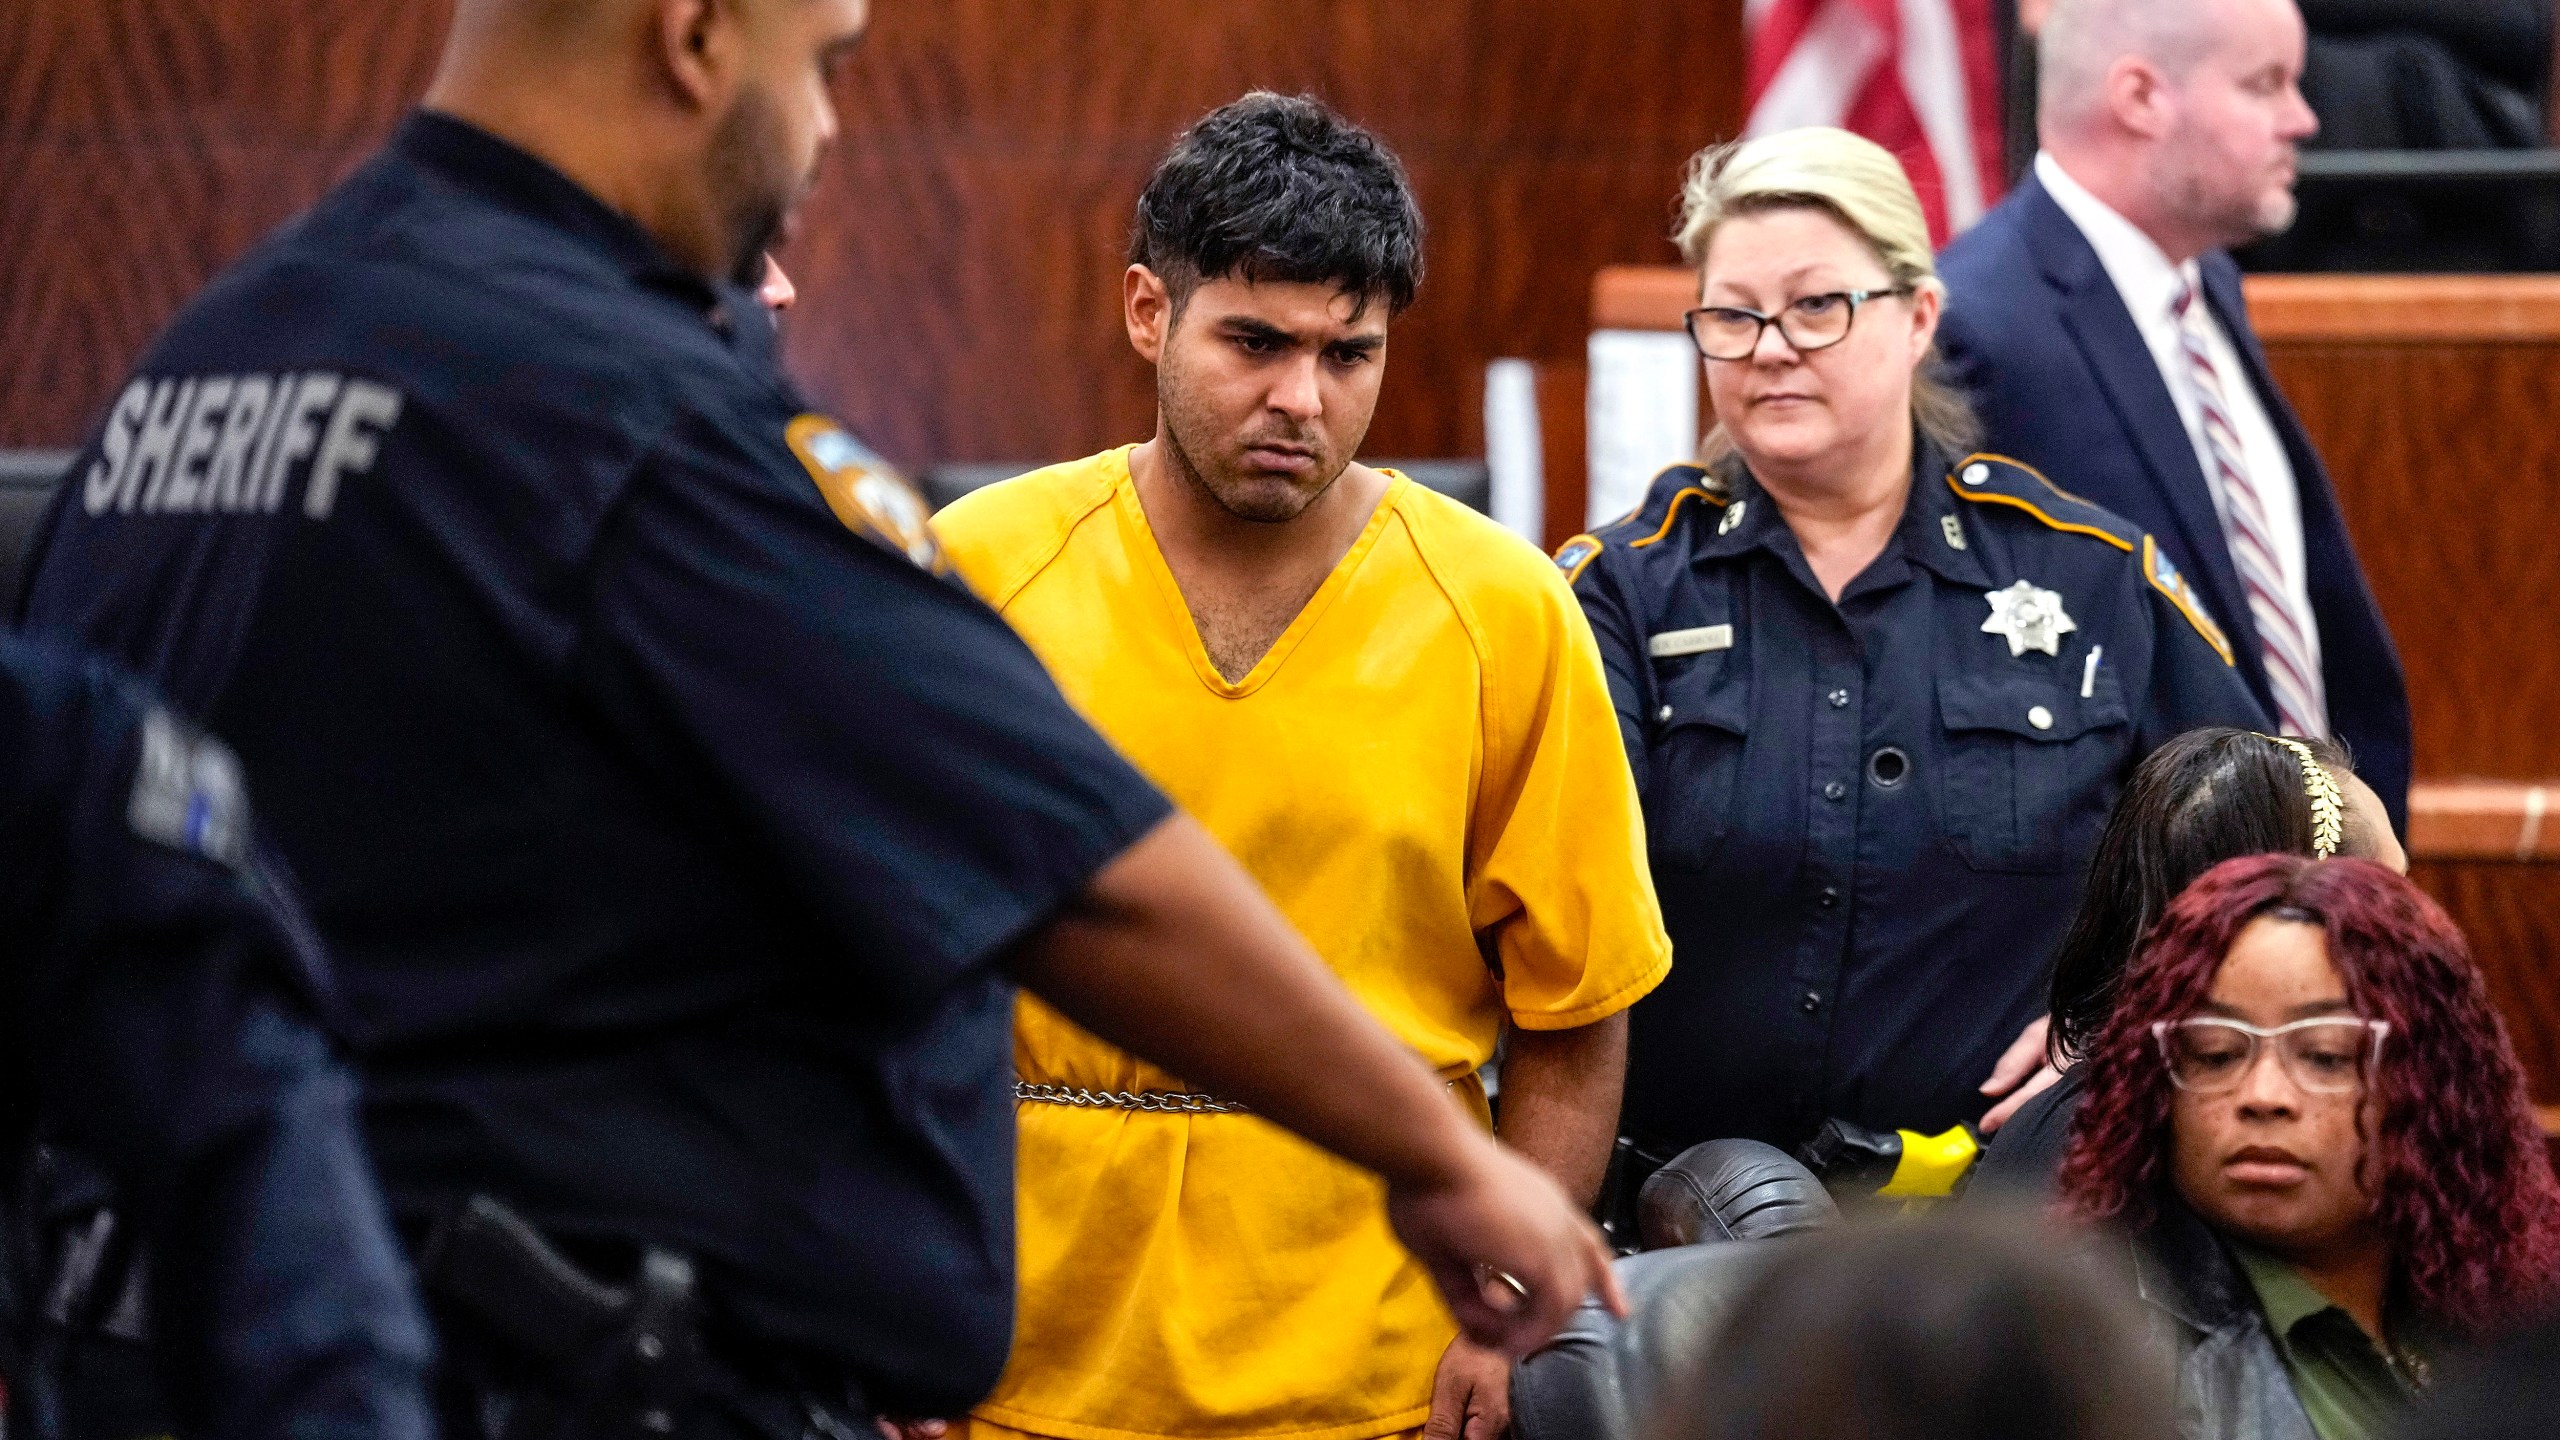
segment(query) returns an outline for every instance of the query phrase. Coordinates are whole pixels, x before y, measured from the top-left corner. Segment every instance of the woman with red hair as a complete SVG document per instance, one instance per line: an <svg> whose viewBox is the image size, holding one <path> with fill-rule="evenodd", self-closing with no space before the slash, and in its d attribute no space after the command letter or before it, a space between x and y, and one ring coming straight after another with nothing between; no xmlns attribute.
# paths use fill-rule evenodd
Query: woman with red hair
<svg viewBox="0 0 2560 1440"><path fill-rule="evenodd" d="M2188 1440L2347 1440L2383 1432L2398 1408L2425 1388L2436 1349L2504 1327L2551 1293L2560 1267L2560 1196L2513 1049L2460 935L2441 909L2405 880L2370 862L2266 855L2221 863L2178 897L2129 971L2087 1060L2088 1085L2062 1169L2063 1204L2129 1235L2135 1280L2156 1326L2180 1348L2180 1407Z"/></svg>

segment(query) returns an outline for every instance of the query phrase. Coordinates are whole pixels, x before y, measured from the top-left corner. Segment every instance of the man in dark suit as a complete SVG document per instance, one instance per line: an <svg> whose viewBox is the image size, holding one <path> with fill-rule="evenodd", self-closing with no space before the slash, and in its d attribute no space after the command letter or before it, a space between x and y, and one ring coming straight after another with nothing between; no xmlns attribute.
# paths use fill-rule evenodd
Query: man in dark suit
<svg viewBox="0 0 2560 1440"><path fill-rule="evenodd" d="M2016 191L1941 257L1951 299L1939 342L1957 378L1974 396L1992 445L2155 535L2226 630L2253 691L2283 729L2342 739L2404 833L2411 762L2410 715L2401 665L2348 537L2326 469L2273 379L2245 311L2238 270L2223 248L2279 232L2292 222L2296 146L2318 128L2298 89L2306 36L2293 0L2054 0L2040 38L2040 155Z"/></svg>

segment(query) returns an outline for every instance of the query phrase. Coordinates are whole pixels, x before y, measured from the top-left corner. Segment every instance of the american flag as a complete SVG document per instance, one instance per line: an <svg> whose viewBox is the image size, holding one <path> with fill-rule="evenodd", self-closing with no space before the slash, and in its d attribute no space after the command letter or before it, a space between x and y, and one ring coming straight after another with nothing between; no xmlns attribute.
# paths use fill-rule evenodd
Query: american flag
<svg viewBox="0 0 2560 1440"><path fill-rule="evenodd" d="M1999 74L1995 54L1993 0L1747 0L1749 136L1814 124L1840 126L1879 142L1902 160L1928 213L1933 236L1940 244L1973 223L2002 193L2004 174Z"/></svg>

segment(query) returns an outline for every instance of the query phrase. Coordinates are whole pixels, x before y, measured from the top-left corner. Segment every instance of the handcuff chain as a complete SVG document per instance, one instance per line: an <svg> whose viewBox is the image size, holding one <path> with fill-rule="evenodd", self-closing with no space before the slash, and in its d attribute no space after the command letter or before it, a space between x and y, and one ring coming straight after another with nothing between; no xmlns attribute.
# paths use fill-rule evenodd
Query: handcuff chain
<svg viewBox="0 0 2560 1440"><path fill-rule="evenodd" d="M1084 1108L1113 1108L1155 1113L1250 1113L1248 1106L1205 1094L1145 1091L1096 1091L1085 1088L1017 1081L1013 1087L1016 1101Z"/></svg>

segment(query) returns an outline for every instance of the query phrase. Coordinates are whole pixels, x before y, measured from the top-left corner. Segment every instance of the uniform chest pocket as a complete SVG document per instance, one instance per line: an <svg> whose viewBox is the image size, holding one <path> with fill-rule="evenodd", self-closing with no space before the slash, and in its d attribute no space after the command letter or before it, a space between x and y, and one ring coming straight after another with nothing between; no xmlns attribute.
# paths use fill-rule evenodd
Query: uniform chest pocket
<svg viewBox="0 0 2560 1440"><path fill-rule="evenodd" d="M1749 703L1748 671L1728 653L1654 661L1658 678L1656 712L1648 718L1647 786L1644 801L1650 855L1656 864L1682 870L1706 869L1730 829L1748 731Z"/></svg>
<svg viewBox="0 0 2560 1440"><path fill-rule="evenodd" d="M2112 671L2100 671L2087 698L2058 678L2029 673L1941 676L1937 688L1947 750L1939 795L1947 831L1965 860L1976 869L2018 873L2055 873L2085 866L2114 795L2132 738L2127 708Z"/></svg>

